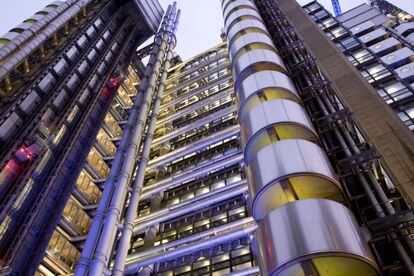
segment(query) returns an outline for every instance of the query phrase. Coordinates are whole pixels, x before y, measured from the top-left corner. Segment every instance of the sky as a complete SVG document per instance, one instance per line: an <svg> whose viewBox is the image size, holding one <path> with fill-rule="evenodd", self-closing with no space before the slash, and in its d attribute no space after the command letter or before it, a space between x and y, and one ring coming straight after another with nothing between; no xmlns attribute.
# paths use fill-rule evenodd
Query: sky
<svg viewBox="0 0 414 276"><path fill-rule="evenodd" d="M220 35L223 23L220 0L177 0L179 7L183 10L177 35L178 43L176 51L184 60L196 55L221 42ZM0 18L0 34L3 34L12 28L18 25L25 19L29 17L54 0L14 0L12 1L0 0L0 4L2 11L2 15ZM342 11L346 11L359 4L366 2L365 0L340 0ZM400 6L410 12L414 13L414 6L411 0L388 0L391 2ZM332 11L331 0L319 0L320 3ZM159 0L164 9L173 1L171 0ZM300 5L311 1L309 0L299 0Z"/></svg>

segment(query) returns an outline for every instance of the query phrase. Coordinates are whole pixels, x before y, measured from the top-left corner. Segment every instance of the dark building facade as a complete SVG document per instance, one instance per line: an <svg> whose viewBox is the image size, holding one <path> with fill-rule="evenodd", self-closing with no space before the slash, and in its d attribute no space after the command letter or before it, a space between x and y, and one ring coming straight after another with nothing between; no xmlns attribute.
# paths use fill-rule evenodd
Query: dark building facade
<svg viewBox="0 0 414 276"><path fill-rule="evenodd" d="M89 229L93 213L101 195L100 185L109 173L112 159L117 149L117 138L122 135L122 122L126 118L139 84L143 66L135 56L135 49L158 30L163 11L157 1L55 1L0 38L0 86L1 93L0 146L1 155L0 192L1 201L0 228L0 265L2 274L21 275L34 274L39 265L38 273L47 274L71 274L80 255L83 241Z"/></svg>
<svg viewBox="0 0 414 276"><path fill-rule="evenodd" d="M370 63L359 65L364 52L357 55L340 47L348 37L358 40L346 25L350 19L366 24L362 17L380 21L368 31L375 31L391 20L372 7L364 5L333 19L316 1L302 7L293 0L221 0L225 25L222 43L186 61L173 54L180 13L176 3L168 7L163 18L141 21L155 6L139 6L138 18L126 12L137 3L109 1L108 5L120 13L112 12L106 16L119 16L125 20L124 48L119 49L120 60L109 61L107 75L98 78L102 86L88 86L85 91L97 93L96 102L84 116L65 117L63 130L42 143L31 140L11 155L18 168L22 167L23 176L3 174L1 187L11 195L18 195L13 203L30 191L39 191L29 207L9 208L12 212L2 221L3 237L17 237L2 241L3 271L35 271L40 275L70 274L81 275L339 275L414 275L413 211L414 185L414 139L408 125L397 112L413 98L385 98L381 89L393 85L402 90L411 92L410 78L398 77L395 69L410 63L410 55L398 61L390 76L378 79L366 66L378 66L388 53L409 47L409 32L403 31L399 46L380 56L371 53ZM28 231L28 238L38 233L41 225L48 234L37 238L42 246L32 252L16 247L15 240L20 240L21 232L11 233L9 224ZM159 26L152 45L135 53L135 48ZM55 198L55 205L38 207L35 199L45 195ZM4 78L5 95L12 93L15 82ZM52 141L68 141L61 147L46 148ZM30 74L32 65L21 64L21 74ZM149 54L149 61L144 70L140 58ZM359 44L357 52L365 50L373 45ZM12 265L28 263L19 270ZM42 167L48 168L46 178L42 174ZM41 188L51 187L47 195ZM396 27L409 22L400 20ZM40 152L32 155L32 148Z"/></svg>

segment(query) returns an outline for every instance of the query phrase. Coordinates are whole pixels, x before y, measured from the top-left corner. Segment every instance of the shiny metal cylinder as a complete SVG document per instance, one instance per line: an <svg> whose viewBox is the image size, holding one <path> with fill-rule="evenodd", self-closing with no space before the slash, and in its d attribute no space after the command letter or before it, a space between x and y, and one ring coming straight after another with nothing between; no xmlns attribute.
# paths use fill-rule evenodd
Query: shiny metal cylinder
<svg viewBox="0 0 414 276"><path fill-rule="evenodd" d="M246 163L249 163L257 152L266 146L280 140L293 139L302 139L318 144L318 138L313 126L304 109L297 103L287 100L270 100L256 106L239 119L240 123L243 127L241 130L242 141L245 151ZM280 112L272 112L277 109Z"/></svg>
<svg viewBox="0 0 414 276"><path fill-rule="evenodd" d="M359 275L373 275L377 273L375 263L370 253L368 245L360 233L359 226L350 211L343 204L344 200L342 190L327 155L319 145L319 139L310 119L302 105L295 87L289 76L285 65L275 46L253 1L245 0L223 0L222 4L234 82L234 88L237 96L239 112L239 120L250 195L252 199L252 216L258 223L257 236L260 266L263 275L328 275L343 269ZM302 266L302 261L309 261L309 266ZM327 258L319 262L321 257Z"/></svg>
<svg viewBox="0 0 414 276"><path fill-rule="evenodd" d="M310 142L299 139L286 139L272 144L259 151L247 166L247 170L249 190L253 200L252 205L252 215L257 220L261 220L272 210L293 201L310 198L325 198L341 202L343 202L342 190L337 180L334 172L326 155L320 147Z"/></svg>
<svg viewBox="0 0 414 276"><path fill-rule="evenodd" d="M354 275L377 275L376 265L367 243L360 243L364 239L352 213L343 205L330 200L320 199L311 199L292 202L270 212L259 224L257 238L263 275L309 275L309 271L314 275Z"/></svg>

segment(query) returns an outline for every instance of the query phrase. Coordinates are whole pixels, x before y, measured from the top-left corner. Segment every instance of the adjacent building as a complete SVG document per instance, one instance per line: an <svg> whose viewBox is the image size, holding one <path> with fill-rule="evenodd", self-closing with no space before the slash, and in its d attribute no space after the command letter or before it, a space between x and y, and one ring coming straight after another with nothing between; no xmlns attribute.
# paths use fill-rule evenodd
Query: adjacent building
<svg viewBox="0 0 414 276"><path fill-rule="evenodd" d="M388 13L384 14L377 9L366 4L358 6L338 16L334 17L316 1L303 6L305 10L337 46L340 50L378 92L385 102L391 106L410 130L414 131L414 62L414 17L406 12L385 1L380 1L375 6Z"/></svg>
<svg viewBox="0 0 414 276"><path fill-rule="evenodd" d="M176 2L167 8L164 14L156 1L124 1L90 2L63 25L70 35L70 26L87 31L90 23L94 32L86 36L82 47L77 40L57 40L63 46L50 49L73 52L73 56L51 53L40 65L24 60L2 77L5 116L14 117L0 126L5 157L1 177L2 201L0 237L2 268L4 273L50 275L74 274L79 275L331 275L414 275L413 211L414 187L414 140L411 125L400 112L409 116L414 97L410 66L412 62L411 17L402 11L387 16L371 6L363 5L334 18L316 1L302 7L293 0L221 0L225 25L222 43L186 61L173 54L180 15ZM136 48L154 32L154 43L136 53ZM72 8L69 2L56 2L54 8ZM21 56L11 52L9 59L14 62ZM145 69L140 59L147 55L149 60ZM82 38L84 34L78 30L75 37ZM25 102L25 94L33 98Z"/></svg>
<svg viewBox="0 0 414 276"><path fill-rule="evenodd" d="M155 33L160 23L163 12L157 1L115 1L71 0L66 2L55 1L0 37L0 96L1 100L0 139L1 164L0 183L1 210L0 219L0 258L1 274L16 275L29 275L37 272L46 275L64 275L72 273L79 257L85 236L88 232L96 205L102 196L101 187L111 168L111 162L118 146L117 142L123 132L122 123L126 120L143 73L141 61L134 56L136 48Z"/></svg>

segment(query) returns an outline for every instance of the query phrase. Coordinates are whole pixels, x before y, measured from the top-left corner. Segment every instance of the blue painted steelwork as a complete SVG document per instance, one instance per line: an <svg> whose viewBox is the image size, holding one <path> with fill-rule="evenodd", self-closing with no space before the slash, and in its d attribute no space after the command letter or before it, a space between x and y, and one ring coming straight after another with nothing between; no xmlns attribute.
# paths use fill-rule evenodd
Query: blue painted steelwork
<svg viewBox="0 0 414 276"><path fill-rule="evenodd" d="M342 13L340 5L339 0L332 0L332 5L334 10L335 16L337 16L341 14Z"/></svg>

